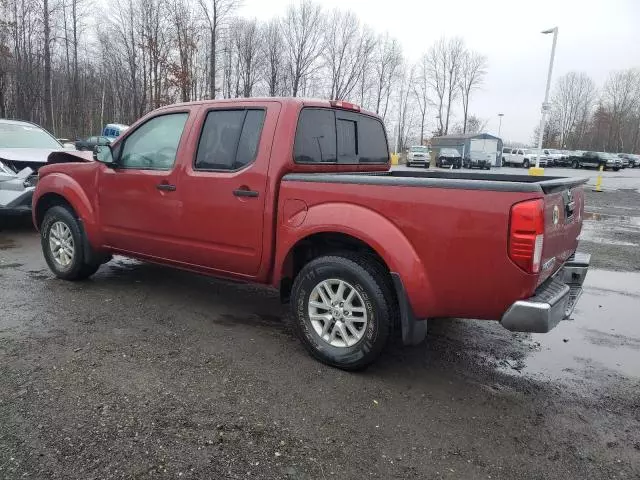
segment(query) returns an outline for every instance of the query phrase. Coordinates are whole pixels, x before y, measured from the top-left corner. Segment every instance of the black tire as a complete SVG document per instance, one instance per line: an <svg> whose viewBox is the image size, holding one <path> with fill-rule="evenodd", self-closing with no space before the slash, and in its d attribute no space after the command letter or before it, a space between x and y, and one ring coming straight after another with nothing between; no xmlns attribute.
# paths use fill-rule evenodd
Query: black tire
<svg viewBox="0 0 640 480"><path fill-rule="evenodd" d="M613 171L617 171L616 172L620 170L620 168L616 167L615 168L614 166Z"/></svg>
<svg viewBox="0 0 640 480"><path fill-rule="evenodd" d="M571 165L573 169L579 169L580 167L579 161L577 160L573 160Z"/></svg>
<svg viewBox="0 0 640 480"><path fill-rule="evenodd" d="M523 168L528 169L530 167L530 163L528 159L525 159L523 162Z"/></svg>
<svg viewBox="0 0 640 480"><path fill-rule="evenodd" d="M41 244L44 256L47 263L52 272L59 278L72 281L85 279L89 277L98 270L100 263L90 263L85 260L85 244L86 240L80 223L72 211L66 207L62 206L55 206L46 211L40 230L41 234ZM64 223L70 231L73 242L73 255L68 266L63 266L54 259L50 244L51 227L58 222Z"/></svg>
<svg viewBox="0 0 640 480"><path fill-rule="evenodd" d="M370 256L347 253L318 257L304 266L297 276L292 287L291 302L294 329L305 347L313 357L324 363L345 370L358 370L364 368L376 360L387 343L394 321L394 311L398 310L395 306L396 302L391 280L386 269ZM313 327L310 320L308 306L312 291L321 281L330 279L342 280L353 286L362 299L368 318L365 334L357 343L348 347L332 345L320 337Z"/></svg>

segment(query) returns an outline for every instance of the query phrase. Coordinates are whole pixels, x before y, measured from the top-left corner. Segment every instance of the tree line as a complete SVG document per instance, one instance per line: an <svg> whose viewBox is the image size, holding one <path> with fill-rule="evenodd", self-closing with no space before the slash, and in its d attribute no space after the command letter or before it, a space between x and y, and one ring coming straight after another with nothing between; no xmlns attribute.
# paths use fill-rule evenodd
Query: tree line
<svg viewBox="0 0 640 480"><path fill-rule="evenodd" d="M550 119L545 128L544 146L559 148L633 153L640 152L640 69L632 68L611 73L600 90L593 79L583 72L570 72L557 79L552 94Z"/></svg>
<svg viewBox="0 0 640 480"><path fill-rule="evenodd" d="M291 5L283 16L264 22L237 16L238 0L115 0L97 5L86 0L0 0L0 117L24 119L39 123L60 137L74 138L98 132L106 122L131 123L153 108L176 102L204 99L261 96L299 96L349 100L380 114L403 147L409 140L422 143L428 136L477 128L481 121L469 113L470 98L483 81L487 66L486 57L468 49L460 38L443 38L434 43L414 65L407 62L399 42L387 33L375 32L350 11L326 10L311 0L303 0ZM462 109L462 121L453 125L453 110Z"/></svg>

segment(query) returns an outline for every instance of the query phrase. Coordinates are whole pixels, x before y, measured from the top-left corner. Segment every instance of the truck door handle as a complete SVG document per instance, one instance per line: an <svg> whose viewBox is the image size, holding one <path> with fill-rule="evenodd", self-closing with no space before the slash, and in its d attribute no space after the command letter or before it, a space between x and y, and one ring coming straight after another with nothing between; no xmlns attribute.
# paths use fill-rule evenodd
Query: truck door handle
<svg viewBox="0 0 640 480"><path fill-rule="evenodd" d="M176 190L176 186L171 184L163 183L156 185L156 187L158 190L165 191L174 191Z"/></svg>
<svg viewBox="0 0 640 480"><path fill-rule="evenodd" d="M239 189L233 190L233 195L239 197L257 197L259 196L259 192L251 190L247 188L241 188Z"/></svg>

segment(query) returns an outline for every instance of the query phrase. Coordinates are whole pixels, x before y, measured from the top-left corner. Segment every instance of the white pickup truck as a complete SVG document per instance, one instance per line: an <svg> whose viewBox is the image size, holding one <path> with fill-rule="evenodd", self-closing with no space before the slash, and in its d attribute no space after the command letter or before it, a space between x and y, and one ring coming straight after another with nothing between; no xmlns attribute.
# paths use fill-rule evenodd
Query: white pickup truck
<svg viewBox="0 0 640 480"><path fill-rule="evenodd" d="M510 153L505 153L508 148L503 150L503 162L505 166L509 166L529 168L531 166L535 166L538 155L538 149L526 148L513 148ZM540 158L539 165L543 167L547 166L547 157L543 154Z"/></svg>

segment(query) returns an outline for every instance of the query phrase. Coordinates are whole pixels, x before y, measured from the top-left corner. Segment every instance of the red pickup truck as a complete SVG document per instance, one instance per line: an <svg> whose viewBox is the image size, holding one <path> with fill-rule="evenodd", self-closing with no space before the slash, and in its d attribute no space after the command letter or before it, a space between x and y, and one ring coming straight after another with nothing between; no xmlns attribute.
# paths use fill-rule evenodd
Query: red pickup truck
<svg viewBox="0 0 640 480"><path fill-rule="evenodd" d="M211 275L271 285L280 290L283 301L291 303L294 325L305 347L319 360L344 369L359 369L377 358L395 328L406 344L415 344L424 339L428 317L456 317L497 320L512 331L546 332L571 314L589 265L589 256L575 253L582 224L584 201L581 179L460 172L390 170L387 138L380 118L345 102L269 98L205 101L165 106L146 115L110 146L98 146L91 159L65 152L51 154L48 165L39 170L39 181L33 197L33 221L41 233L44 256L55 276L72 281L89 277L114 253Z"/></svg>

